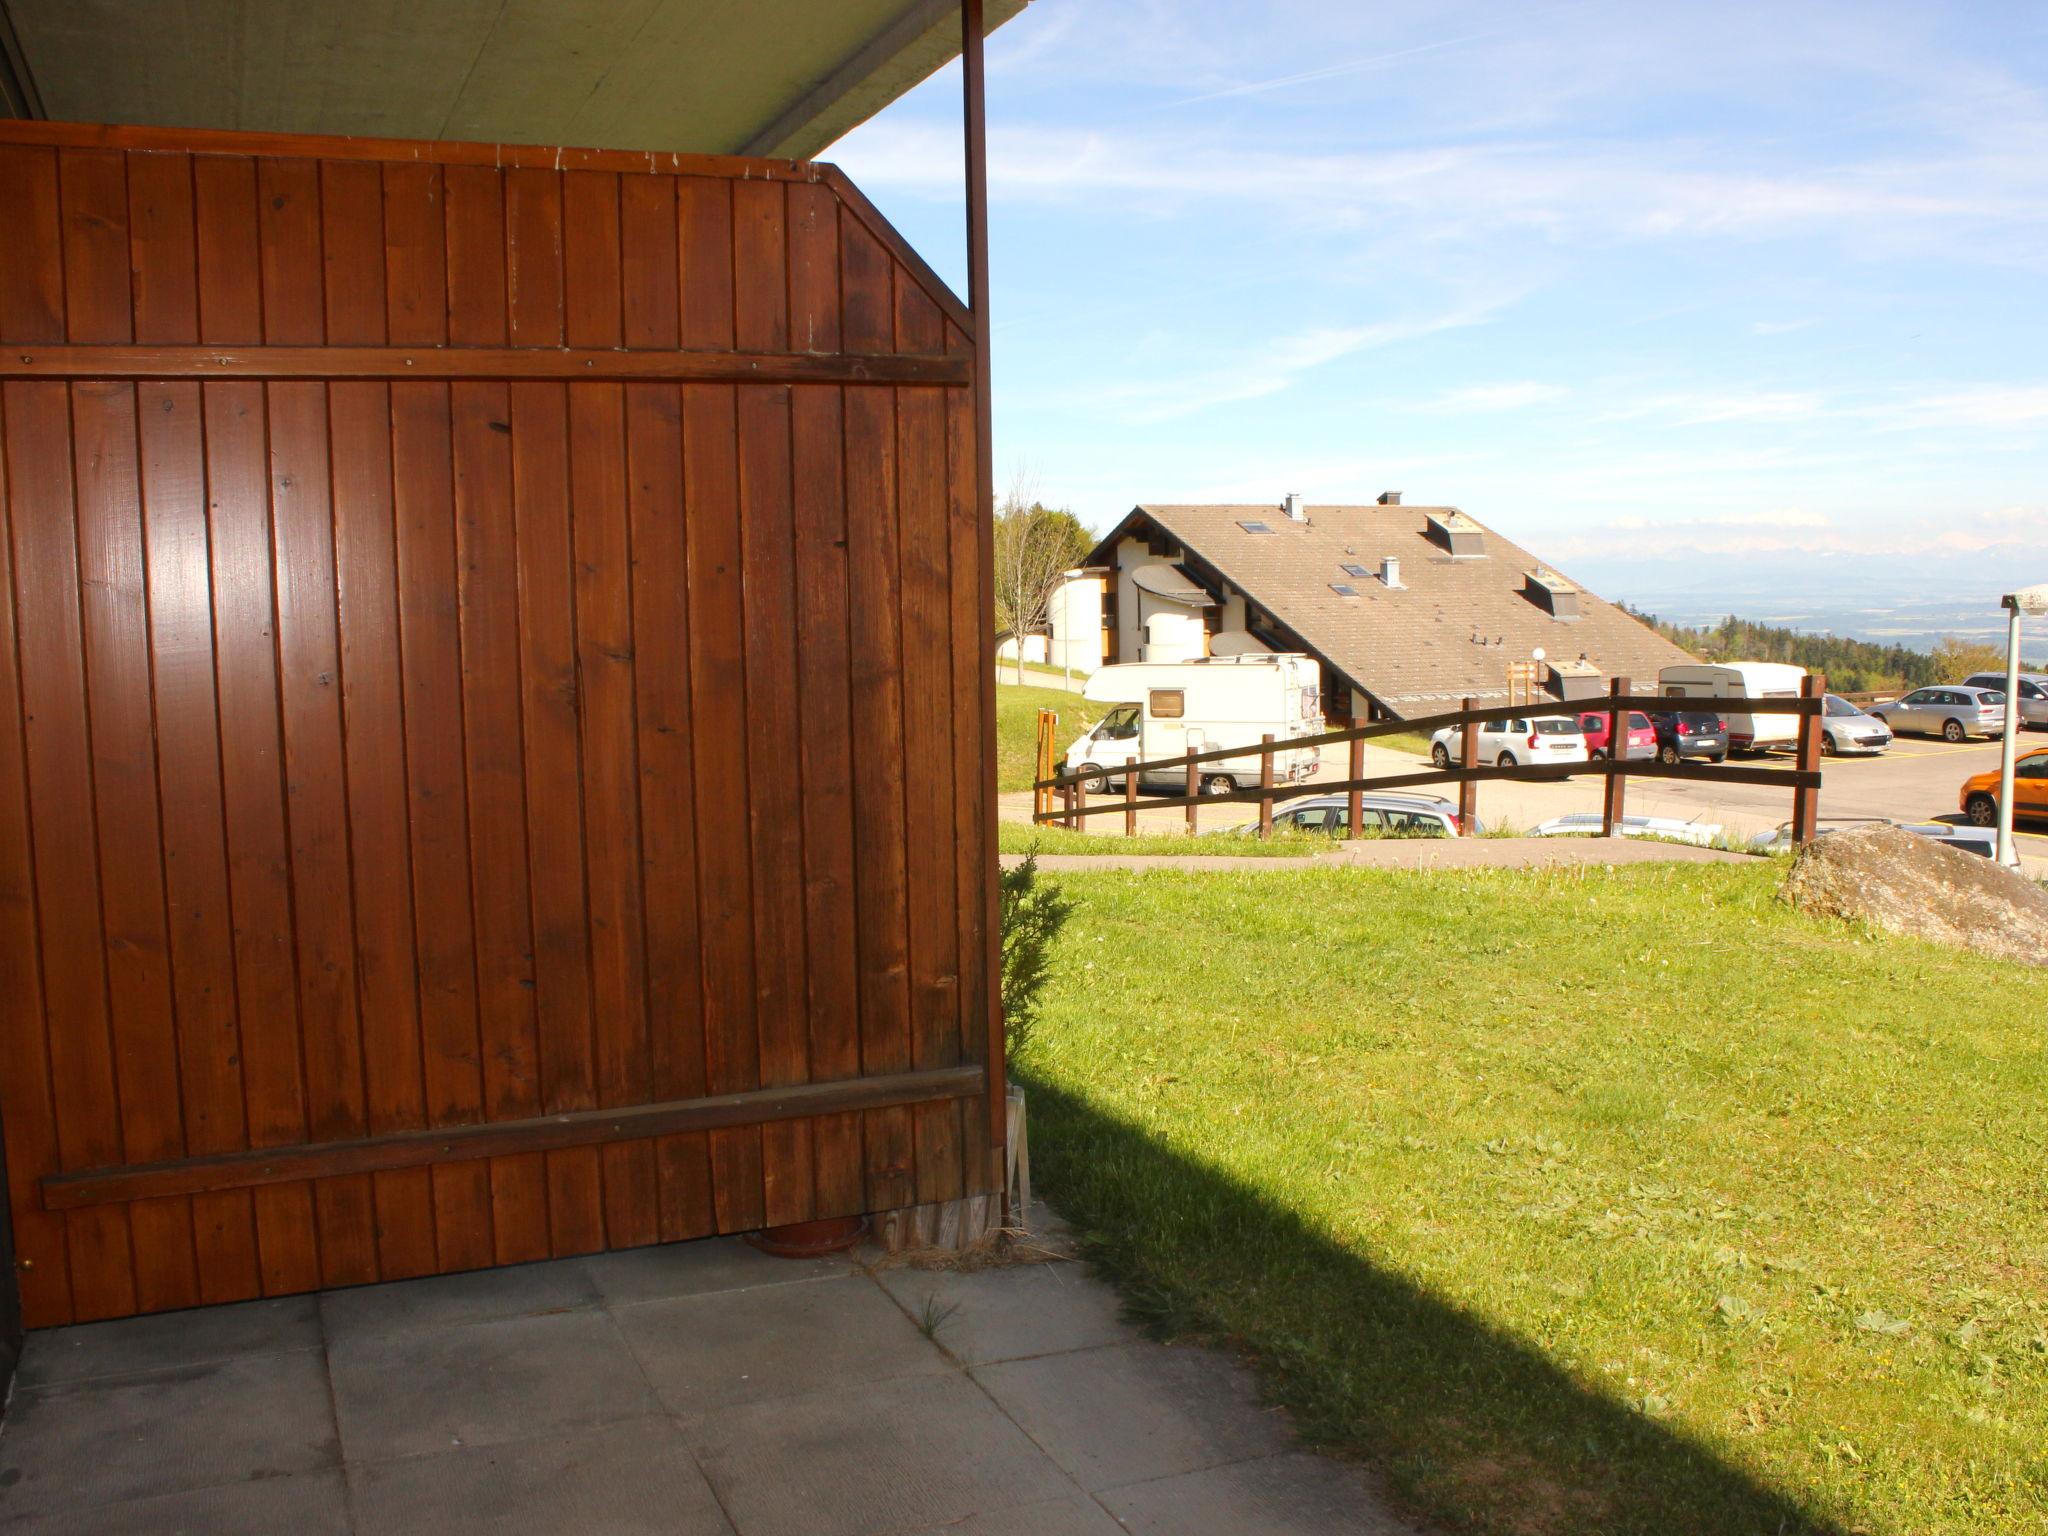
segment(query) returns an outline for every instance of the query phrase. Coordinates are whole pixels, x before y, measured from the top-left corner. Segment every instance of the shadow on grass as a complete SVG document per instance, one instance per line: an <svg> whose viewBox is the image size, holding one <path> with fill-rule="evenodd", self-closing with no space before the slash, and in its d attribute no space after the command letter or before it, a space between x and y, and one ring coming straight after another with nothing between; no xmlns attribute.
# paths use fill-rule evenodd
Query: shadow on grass
<svg viewBox="0 0 2048 1536"><path fill-rule="evenodd" d="M1081 1236L1088 1255L1117 1281L1136 1319L1166 1337L1230 1344L1256 1360L1270 1397L1289 1408L1306 1439L1375 1463L1403 1504L1452 1531L1524 1536L1631 1532L1654 1536L1836 1536L1845 1528L1729 1465L1679 1431L1571 1379L1543 1353L1339 1245L1260 1193L1025 1072L1042 1184Z"/></svg>

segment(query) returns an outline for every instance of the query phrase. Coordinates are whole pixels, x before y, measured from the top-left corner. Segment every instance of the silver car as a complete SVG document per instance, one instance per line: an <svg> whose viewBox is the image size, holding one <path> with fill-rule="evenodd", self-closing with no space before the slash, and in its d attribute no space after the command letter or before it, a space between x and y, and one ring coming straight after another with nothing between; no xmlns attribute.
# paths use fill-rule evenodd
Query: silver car
<svg viewBox="0 0 2048 1536"><path fill-rule="evenodd" d="M2019 673L2018 690L2019 721L2022 728L2048 728L2048 673ZM2003 692L2006 681L2004 674L1980 673L1966 679L1966 685Z"/></svg>
<svg viewBox="0 0 2048 1536"><path fill-rule="evenodd" d="M1387 793L1361 795L1361 829L1367 836L1422 837L1452 837L1483 834L1484 827L1476 821L1470 829L1461 829L1456 803L1438 797ZM1340 838L1348 834L1348 795L1332 794L1298 800L1276 809L1272 820L1276 831L1322 832ZM1254 825L1230 830L1242 834L1256 831Z"/></svg>
<svg viewBox="0 0 2048 1536"><path fill-rule="evenodd" d="M1871 708L1870 714L1896 733L1914 732L1940 736L1951 742L1961 742L1973 734L1992 738L2003 732L2005 712L2003 692L1967 685L1938 685L1914 690L1898 700Z"/></svg>
<svg viewBox="0 0 2048 1536"><path fill-rule="evenodd" d="M1822 717L1821 751L1826 755L1882 753L1894 739L1891 729L1884 721L1838 695L1828 694L1825 698L1825 711Z"/></svg>

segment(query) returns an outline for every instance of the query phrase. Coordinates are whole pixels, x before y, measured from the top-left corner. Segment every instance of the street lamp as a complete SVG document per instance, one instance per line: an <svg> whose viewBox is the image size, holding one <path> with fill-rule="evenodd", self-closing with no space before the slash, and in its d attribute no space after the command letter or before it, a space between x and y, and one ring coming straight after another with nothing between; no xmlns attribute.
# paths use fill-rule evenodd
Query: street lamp
<svg viewBox="0 0 2048 1536"><path fill-rule="evenodd" d="M2048 584L2040 584L2003 596L2002 605L2008 610L2008 646L2005 693L2005 713L1998 806L1996 858L2002 866L2018 867L2018 860L2013 837L2013 797L2017 734L2021 712L2018 692L2022 614L2037 617L2048 616Z"/></svg>

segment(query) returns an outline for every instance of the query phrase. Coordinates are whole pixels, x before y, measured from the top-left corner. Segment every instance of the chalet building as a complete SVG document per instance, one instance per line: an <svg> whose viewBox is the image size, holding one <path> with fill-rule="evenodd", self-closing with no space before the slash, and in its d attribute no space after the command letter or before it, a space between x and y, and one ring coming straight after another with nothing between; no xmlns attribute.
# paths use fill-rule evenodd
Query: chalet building
<svg viewBox="0 0 2048 1536"><path fill-rule="evenodd" d="M1442 712L1467 696L1486 702L1506 699L1512 663L1533 663L1534 685L1560 699L1595 693L1611 675L1650 681L1661 667L1689 659L1652 629L1456 508L1404 505L1399 492L1386 492L1370 505L1307 506L1292 494L1278 505L1138 505L1065 580L1050 603L1052 661L1086 671L1111 662L1163 661L1270 651L1306 652L1322 662L1324 696L1331 717L1404 718Z"/></svg>

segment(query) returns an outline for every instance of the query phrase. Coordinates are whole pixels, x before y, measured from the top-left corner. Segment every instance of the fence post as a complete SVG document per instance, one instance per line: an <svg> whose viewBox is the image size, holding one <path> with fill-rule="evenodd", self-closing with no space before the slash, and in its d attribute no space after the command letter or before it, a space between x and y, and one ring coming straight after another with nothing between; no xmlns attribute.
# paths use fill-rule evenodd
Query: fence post
<svg viewBox="0 0 2048 1536"><path fill-rule="evenodd" d="M1085 818L1078 813L1086 809L1088 794L1088 782L1085 777L1076 781L1074 786L1072 808L1075 813L1069 820L1070 829L1078 831L1085 829Z"/></svg>
<svg viewBox="0 0 2048 1536"><path fill-rule="evenodd" d="M1272 790L1274 786L1274 770L1273 755L1275 736L1271 733L1263 733L1262 738L1260 781L1262 794L1260 804L1259 835L1263 840L1272 837Z"/></svg>
<svg viewBox="0 0 2048 1536"><path fill-rule="evenodd" d="M1357 840L1362 834L1362 789L1354 782L1364 777L1364 740L1354 738L1349 745L1349 778L1354 781L1348 796L1347 837ZM1355 716L1351 720L1354 728L1364 725L1366 721Z"/></svg>
<svg viewBox="0 0 2048 1536"><path fill-rule="evenodd" d="M1125 805L1124 824L1126 837L1133 837L1137 835L1137 814L1136 801L1138 774L1134 771L1127 771L1124 777L1124 797Z"/></svg>
<svg viewBox="0 0 2048 1536"><path fill-rule="evenodd" d="M1198 835L1198 799L1200 792L1200 780L1199 765L1190 762L1186 767L1185 790L1188 801L1185 809L1187 833L1191 838Z"/></svg>
<svg viewBox="0 0 2048 1536"><path fill-rule="evenodd" d="M1608 748L1609 770L1605 781L1603 801L1602 837L1613 837L1624 816L1626 763L1628 754L1628 709L1611 706L1608 715ZM1626 676L1611 679L1611 694L1618 697L1630 692L1631 682Z"/></svg>
<svg viewBox="0 0 2048 1536"><path fill-rule="evenodd" d="M1795 845L1811 841L1817 831L1818 791L1802 786L1795 788L1792 824L1792 838ZM1821 731L1820 717L1817 713L1800 716L1795 767L1802 774L1814 771L1818 763ZM1826 676L1820 673L1811 673L1802 682L1801 699L1820 699L1826 694Z"/></svg>
<svg viewBox="0 0 2048 1536"><path fill-rule="evenodd" d="M1477 785L1475 780L1467 778L1460 782L1458 795L1460 830L1468 836L1476 818ZM1469 769L1477 766L1478 741L1476 729L1468 719L1460 728L1460 746L1459 763L1462 768ZM1476 708L1476 701L1469 696L1461 700L1461 711L1468 713Z"/></svg>

